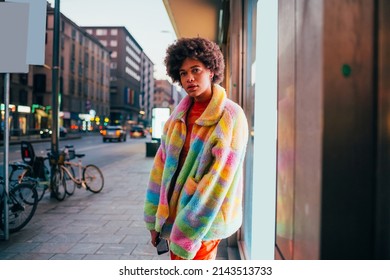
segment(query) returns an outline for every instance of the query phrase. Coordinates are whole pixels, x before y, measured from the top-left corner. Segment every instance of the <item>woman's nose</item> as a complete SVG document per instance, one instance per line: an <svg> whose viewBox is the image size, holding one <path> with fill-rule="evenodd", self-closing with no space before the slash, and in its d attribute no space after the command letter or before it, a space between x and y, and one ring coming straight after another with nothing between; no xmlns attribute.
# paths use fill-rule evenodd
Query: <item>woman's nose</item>
<svg viewBox="0 0 390 280"><path fill-rule="evenodd" d="M194 79L193 75L189 74L188 74L187 78L187 82L191 82L195 80Z"/></svg>

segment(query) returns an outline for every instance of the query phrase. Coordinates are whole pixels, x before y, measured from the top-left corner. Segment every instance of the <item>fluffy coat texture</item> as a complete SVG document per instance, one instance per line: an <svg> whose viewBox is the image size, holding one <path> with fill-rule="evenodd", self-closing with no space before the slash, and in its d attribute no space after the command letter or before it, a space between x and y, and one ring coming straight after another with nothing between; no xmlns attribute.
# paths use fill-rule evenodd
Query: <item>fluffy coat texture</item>
<svg viewBox="0 0 390 280"><path fill-rule="evenodd" d="M144 209L144 219L148 230L155 230L170 241L170 250L175 254L186 259L192 259L200 247L202 240L212 240L225 238L233 234L242 224L242 193L243 189L242 174L242 167L248 139L248 124L244 113L241 107L227 98L225 90L217 85L213 85L213 96L205 111L195 123L193 127L188 155L174 185L172 181L178 165L181 150L184 144L187 132L185 122L186 114L193 101L188 95L177 106L164 126L161 144L156 154L150 176ZM170 213L173 209L177 209L175 221L170 222L168 218ZM174 188L170 204L168 200L168 194L169 188Z"/></svg>

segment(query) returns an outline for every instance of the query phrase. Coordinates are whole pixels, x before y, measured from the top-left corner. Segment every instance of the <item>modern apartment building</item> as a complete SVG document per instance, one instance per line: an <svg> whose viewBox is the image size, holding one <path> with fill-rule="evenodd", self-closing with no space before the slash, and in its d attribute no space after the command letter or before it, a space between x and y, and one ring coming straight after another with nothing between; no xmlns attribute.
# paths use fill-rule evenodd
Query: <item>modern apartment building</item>
<svg viewBox="0 0 390 280"><path fill-rule="evenodd" d="M140 122L141 114L142 91L141 87L142 81L142 56L143 51L141 47L125 27L121 26L86 26L85 29L89 34L99 39L101 43L109 49L111 54L111 62L110 66L111 70L110 87L110 122L114 124L129 125Z"/></svg>
<svg viewBox="0 0 390 280"><path fill-rule="evenodd" d="M152 109L154 105L153 99L154 93L154 76L153 78L154 70L154 64L147 55L143 51L142 56L141 89L140 104L141 112L140 121L146 127L151 125L152 115Z"/></svg>

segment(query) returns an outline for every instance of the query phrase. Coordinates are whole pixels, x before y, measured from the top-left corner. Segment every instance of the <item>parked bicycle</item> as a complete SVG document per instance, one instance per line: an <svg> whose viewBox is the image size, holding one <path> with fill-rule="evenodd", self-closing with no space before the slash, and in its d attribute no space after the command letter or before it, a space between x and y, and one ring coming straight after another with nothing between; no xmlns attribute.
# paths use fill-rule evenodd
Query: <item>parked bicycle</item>
<svg viewBox="0 0 390 280"><path fill-rule="evenodd" d="M35 188L32 184L26 183L19 183L15 181L10 182L9 186L9 190L7 199L5 199L6 194L4 185L4 181L3 177L0 177L0 228L3 232L5 229L5 220L6 220L4 208L4 202L7 201L8 205L8 228L10 233L16 232L20 230L27 225L32 218L36 210L38 202L38 196L37 192Z"/></svg>
<svg viewBox="0 0 390 280"><path fill-rule="evenodd" d="M34 149L31 143L26 141L21 141L21 153L23 162L15 162L10 164L11 170L9 177L11 181L17 179L18 183L22 183L24 182L29 183L36 188L38 196L38 201L40 201L44 196L47 190L51 191L56 199L60 201L64 200L66 193L66 185L65 180L67 179L63 177L55 178L50 178L50 174L55 174L56 177L60 175L57 173L50 172L50 168L54 168L50 164L50 159L54 156L49 152L47 157L36 156Z"/></svg>
<svg viewBox="0 0 390 280"><path fill-rule="evenodd" d="M65 148L61 151L57 161L52 160L51 164L55 168L54 173L52 180L52 184L57 184L57 180L64 178L66 194L67 193L71 195L75 191L75 187L81 188L81 187L94 193L99 193L103 189L104 185L104 177L102 172L96 165L90 164L84 166L81 159L86 154L76 154L73 146L65 146ZM75 158L78 158L78 162L69 161ZM77 177L76 175L75 168L77 171Z"/></svg>

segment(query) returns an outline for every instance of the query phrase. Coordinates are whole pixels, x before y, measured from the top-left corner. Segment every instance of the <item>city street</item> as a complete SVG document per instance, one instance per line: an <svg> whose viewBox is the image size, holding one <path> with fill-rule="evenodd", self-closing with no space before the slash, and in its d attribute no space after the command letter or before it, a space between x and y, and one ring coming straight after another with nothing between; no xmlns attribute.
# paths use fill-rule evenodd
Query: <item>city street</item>
<svg viewBox="0 0 390 280"><path fill-rule="evenodd" d="M100 135L95 135L73 140L63 141L60 146L67 144L73 144L78 152L87 154L83 159L83 163L93 163L100 167L104 175L105 183L101 193L95 194L83 189L77 189L72 196L67 196L64 201L59 202L47 193L38 206L37 211L27 226L18 232L10 234L9 241L0 240L0 259L39 259L43 260L56 259L64 260L95 259L116 260L147 259L151 260L168 259L168 254L157 255L156 250L150 243L150 236L144 225L143 218L143 204L148 177L153 161L153 157L146 157L146 139L129 139L125 142L118 143L114 142L103 143ZM236 255L231 253L231 249L226 247L228 241L222 240L217 259L236 259ZM20 160L20 145L10 145L10 160ZM33 144L37 154L51 146L50 142Z"/></svg>
<svg viewBox="0 0 390 280"><path fill-rule="evenodd" d="M135 144L143 143L147 140L141 138L140 139L127 137L127 142L110 142L102 143L102 137L98 134L94 134L88 135L77 139L65 140L61 138L59 144L60 149L66 145L73 145L77 153L83 153L87 155L83 158L83 162L99 165L99 167L103 167L112 163L133 156L136 148ZM34 151L35 149L36 156L46 156L47 151L45 150L51 148L51 142L43 142L33 143ZM9 162L17 161L21 161L21 152L19 144L9 145ZM4 147L0 146L0 159L2 159L4 154ZM2 170L3 161L1 160L0 164Z"/></svg>

